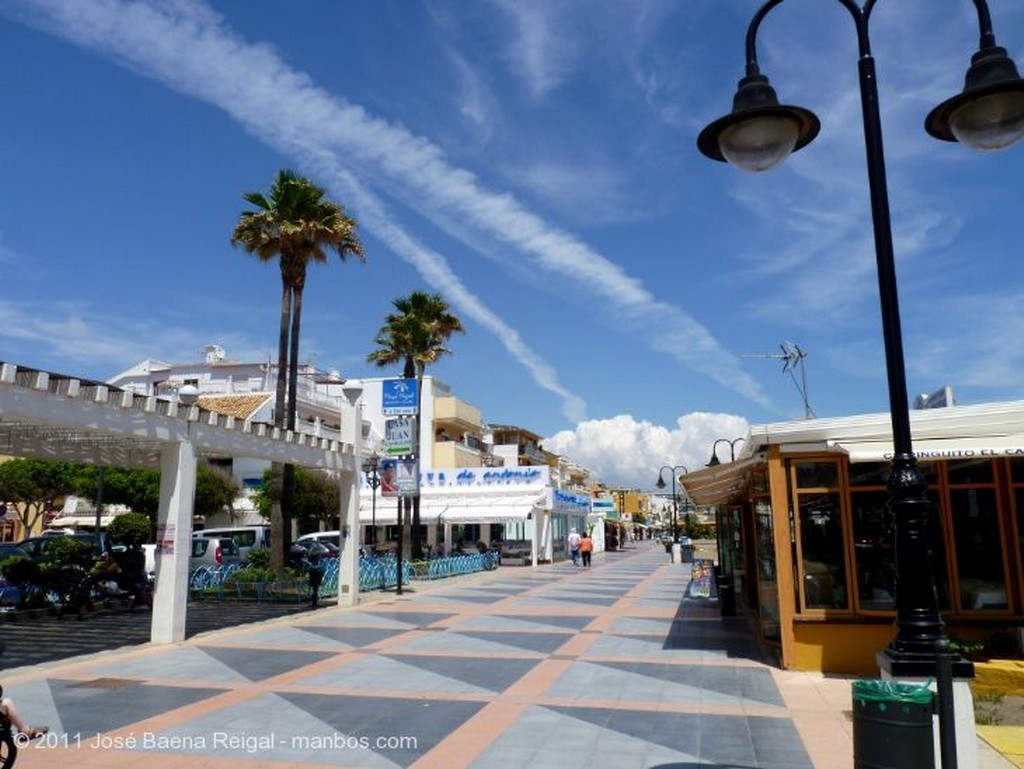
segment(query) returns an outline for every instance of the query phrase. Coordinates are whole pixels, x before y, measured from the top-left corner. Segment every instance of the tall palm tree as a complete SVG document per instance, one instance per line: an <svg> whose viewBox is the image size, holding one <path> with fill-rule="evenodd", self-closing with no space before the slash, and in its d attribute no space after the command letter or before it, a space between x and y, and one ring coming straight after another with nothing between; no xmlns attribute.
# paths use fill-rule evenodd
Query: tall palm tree
<svg viewBox="0 0 1024 769"><path fill-rule="evenodd" d="M449 312L449 307L440 294L432 294L422 291L414 291L407 296L394 300L393 305L396 311L387 315L383 326L374 341L379 347L368 355L367 360L381 367L403 363L403 378L417 378L417 412L421 412L423 378L426 367L452 351L445 346L452 334L465 332L459 317ZM420 500L418 495L412 499L412 556L419 558L422 554L419 534L420 520ZM420 436L420 420L417 416L414 443L419 454Z"/></svg>
<svg viewBox="0 0 1024 769"><path fill-rule="evenodd" d="M264 263L278 259L282 284L277 377L274 424L294 431L296 422L298 361L302 300L308 264L327 263L329 251L334 251L343 261L351 254L365 262L363 247L356 234L356 221L348 216L340 204L326 199L326 190L290 170L280 170L268 193L248 192L242 197L256 209L242 212L231 236L231 245L240 246ZM284 467L280 511L272 515L272 537L280 545L275 550L274 566L280 566L290 545L290 531L291 505L294 494L294 467L287 463Z"/></svg>

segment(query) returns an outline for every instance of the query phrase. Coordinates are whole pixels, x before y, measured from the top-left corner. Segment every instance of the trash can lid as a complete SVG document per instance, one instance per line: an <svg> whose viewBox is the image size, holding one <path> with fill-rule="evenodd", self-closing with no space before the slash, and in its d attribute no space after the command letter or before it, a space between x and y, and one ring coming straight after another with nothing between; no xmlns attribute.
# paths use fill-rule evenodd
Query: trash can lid
<svg viewBox="0 0 1024 769"><path fill-rule="evenodd" d="M852 691L854 699L865 701L897 702L921 704L932 704L934 693L926 686L919 684L911 684L888 680L876 679L852 681Z"/></svg>

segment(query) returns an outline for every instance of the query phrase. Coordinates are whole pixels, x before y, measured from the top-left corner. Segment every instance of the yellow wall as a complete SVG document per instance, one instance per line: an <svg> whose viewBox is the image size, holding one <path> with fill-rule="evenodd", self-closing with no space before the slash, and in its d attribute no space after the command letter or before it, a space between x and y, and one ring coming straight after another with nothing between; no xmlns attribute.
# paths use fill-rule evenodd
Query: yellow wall
<svg viewBox="0 0 1024 769"><path fill-rule="evenodd" d="M878 665L874 656L887 646L895 635L895 627L890 624L863 624L853 623L831 624L824 622L798 622L793 622L794 650L793 669L857 675L878 675Z"/></svg>

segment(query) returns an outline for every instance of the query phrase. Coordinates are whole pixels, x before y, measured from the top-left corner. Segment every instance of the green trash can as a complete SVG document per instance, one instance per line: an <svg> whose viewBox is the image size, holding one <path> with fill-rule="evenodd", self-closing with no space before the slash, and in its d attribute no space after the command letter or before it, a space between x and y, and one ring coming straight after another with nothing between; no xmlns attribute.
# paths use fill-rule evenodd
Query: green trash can
<svg viewBox="0 0 1024 769"><path fill-rule="evenodd" d="M853 681L852 685L854 769L934 769L935 759L932 719L935 699L934 693L925 686L878 679Z"/></svg>

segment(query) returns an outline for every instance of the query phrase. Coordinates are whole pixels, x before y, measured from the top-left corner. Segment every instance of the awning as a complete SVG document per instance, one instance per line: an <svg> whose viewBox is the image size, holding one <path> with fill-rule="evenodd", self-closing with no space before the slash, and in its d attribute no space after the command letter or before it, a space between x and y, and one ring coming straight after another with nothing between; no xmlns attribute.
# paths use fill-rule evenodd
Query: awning
<svg viewBox="0 0 1024 769"><path fill-rule="evenodd" d="M523 521L531 517L534 512L542 510L547 497L532 492L521 494L461 494L420 496L420 521L426 524L448 523L455 524L478 523L499 523ZM399 498L382 498L378 495L376 501L376 512L375 519L378 524L396 524ZM370 524L374 518L373 499L368 494L361 497L360 520L362 524Z"/></svg>
<svg viewBox="0 0 1024 769"><path fill-rule="evenodd" d="M926 461L1004 457L1024 457L1024 435L1007 435L1005 436L973 437L952 437L948 438L913 440L912 447L918 460ZM847 453L851 463L890 461L893 455L893 445L891 440L877 441L851 441L839 439L828 441L829 445Z"/></svg>
<svg viewBox="0 0 1024 769"><path fill-rule="evenodd" d="M748 471L763 460L760 455L729 463L724 463L680 476L680 483L693 503L700 507L729 503L745 487Z"/></svg>

